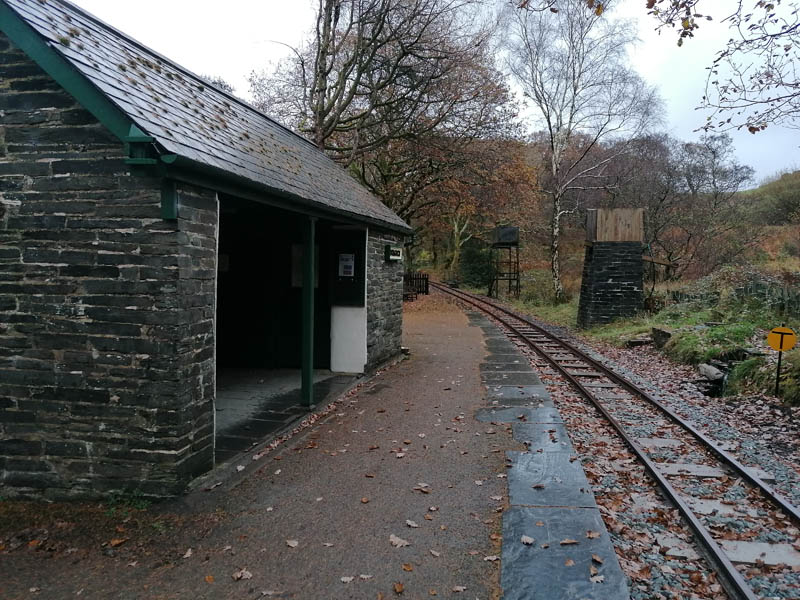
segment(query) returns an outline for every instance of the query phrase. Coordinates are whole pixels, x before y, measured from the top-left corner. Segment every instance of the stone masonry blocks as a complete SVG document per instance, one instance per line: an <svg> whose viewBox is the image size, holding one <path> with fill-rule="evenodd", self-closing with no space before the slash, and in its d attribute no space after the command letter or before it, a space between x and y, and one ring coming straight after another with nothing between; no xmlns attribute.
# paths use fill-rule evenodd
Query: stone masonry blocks
<svg viewBox="0 0 800 600"><path fill-rule="evenodd" d="M213 330L216 265L217 199L214 193L185 186L179 188L180 218L165 222L160 215L160 179L132 175L124 162L124 145L0 33L0 486L5 497L85 498L133 491L156 497L179 493L192 476L211 467L213 459L214 342Z"/></svg>
<svg viewBox="0 0 800 600"><path fill-rule="evenodd" d="M616 318L633 316L642 309L643 297L643 279L642 242L594 242L586 248L578 314L578 326L583 327L610 322Z"/></svg>
<svg viewBox="0 0 800 600"><path fill-rule="evenodd" d="M370 229L367 246L367 351L368 357L367 368L373 368L399 354L402 340L402 311L403 261L385 261L384 250L386 244L397 246L403 244L403 239L400 235Z"/></svg>

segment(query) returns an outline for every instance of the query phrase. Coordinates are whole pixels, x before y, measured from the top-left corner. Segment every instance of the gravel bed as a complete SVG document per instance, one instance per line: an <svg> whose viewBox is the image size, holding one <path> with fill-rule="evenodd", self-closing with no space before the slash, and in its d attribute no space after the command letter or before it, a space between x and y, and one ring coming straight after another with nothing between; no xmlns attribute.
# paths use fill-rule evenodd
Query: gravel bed
<svg viewBox="0 0 800 600"><path fill-rule="evenodd" d="M711 567L699 553L692 533L679 516L677 509L665 498L642 466L601 415L551 370L544 368L544 363L525 348L543 380L567 427L571 441L580 458L625 574L633 600L728 599Z"/></svg>
<svg viewBox="0 0 800 600"><path fill-rule="evenodd" d="M774 475L774 488L796 505L800 507L800 407L788 409L775 399L762 395L727 398L715 398L706 396L691 382L699 377L693 368L673 363L661 353L651 347L638 347L634 349L622 349L598 342L577 338L574 333L560 327L546 326L548 330L566 339L601 363L621 374L696 426L701 431L719 442L729 442L727 449L745 465L757 467Z"/></svg>

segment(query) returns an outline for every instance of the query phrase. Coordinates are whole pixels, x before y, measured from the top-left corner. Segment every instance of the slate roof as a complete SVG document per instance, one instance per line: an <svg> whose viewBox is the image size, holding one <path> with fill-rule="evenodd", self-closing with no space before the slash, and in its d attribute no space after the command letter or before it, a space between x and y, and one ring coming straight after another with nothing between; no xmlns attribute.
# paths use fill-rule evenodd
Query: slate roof
<svg viewBox="0 0 800 600"><path fill-rule="evenodd" d="M65 0L1 0L12 9L134 122L166 151L247 179L284 194L301 198L319 207L381 223L393 229L408 231L408 226L393 212L312 144L233 96L219 90L202 79Z"/></svg>

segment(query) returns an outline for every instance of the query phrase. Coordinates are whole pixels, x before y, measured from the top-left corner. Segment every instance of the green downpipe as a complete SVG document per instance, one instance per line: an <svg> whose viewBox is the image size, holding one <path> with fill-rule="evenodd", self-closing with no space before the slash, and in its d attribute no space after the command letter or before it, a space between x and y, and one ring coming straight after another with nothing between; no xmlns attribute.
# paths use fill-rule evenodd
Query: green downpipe
<svg viewBox="0 0 800 600"><path fill-rule="evenodd" d="M314 366L313 362L314 352L314 296L315 290L314 286L315 260L315 224L317 220L313 217L309 217L306 221L303 228L303 267L302 290L302 354L301 393L304 404L310 408L313 404L314 397L313 388Z"/></svg>

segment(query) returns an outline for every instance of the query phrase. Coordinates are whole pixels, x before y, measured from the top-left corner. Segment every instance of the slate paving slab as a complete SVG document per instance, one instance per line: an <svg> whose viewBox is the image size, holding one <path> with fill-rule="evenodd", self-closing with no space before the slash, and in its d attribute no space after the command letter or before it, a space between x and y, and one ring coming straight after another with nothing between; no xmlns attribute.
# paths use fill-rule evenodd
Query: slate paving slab
<svg viewBox="0 0 800 600"><path fill-rule="evenodd" d="M484 382L490 385L495 385L532 386L542 386L541 381L535 373L531 372L500 372L496 373L484 372L481 375Z"/></svg>
<svg viewBox="0 0 800 600"><path fill-rule="evenodd" d="M559 423L553 424L543 424L515 423L513 426L513 437L517 440L529 445L529 449L534 452L540 449L546 452L562 452L572 450L572 446L564 425Z"/></svg>
<svg viewBox="0 0 800 600"><path fill-rule="evenodd" d="M511 507L503 517L503 552L501 570L501 583L504 600L629 600L629 595L626 582L598 509ZM596 583L591 581L590 566L596 567L602 579ZM523 534L535 539L534 543L528 546L520 541ZM599 536L593 539L586 537L586 531L598 532ZM574 539L578 544L561 545L560 541ZM593 553L602 559L602 564L592 561ZM565 566L569 560L575 563L571 566ZM575 537L576 532L582 533L579 537Z"/></svg>
<svg viewBox="0 0 800 600"><path fill-rule="evenodd" d="M512 465L507 471L510 503L517 506L581 507L586 508L596 507L596 503L589 484L579 461L575 460L574 452L522 452L508 451L506 455Z"/></svg>
<svg viewBox="0 0 800 600"><path fill-rule="evenodd" d="M490 402L494 400L525 399L549 399L549 394L544 385L506 385L488 384L488 389L487 398Z"/></svg>
<svg viewBox="0 0 800 600"><path fill-rule="evenodd" d="M484 362L489 363L505 363L510 362L525 365L529 365L529 361L525 358L517 351L511 351L509 352L493 352L489 354L484 358Z"/></svg>
<svg viewBox="0 0 800 600"><path fill-rule="evenodd" d="M493 363L486 362L481 364L479 368L482 373L505 372L528 372L533 373L534 371L530 365L521 361L514 362L510 361L508 362L491 362Z"/></svg>
<svg viewBox="0 0 800 600"><path fill-rule="evenodd" d="M573 449L564 424L548 393L527 359L516 348L484 329L490 354L480 368L490 407L476 412L476 420L484 422L511 423L513 438L529 446L530 452L507 452L506 457L510 464L507 471L510 507L503 516L503 545L501 561L501 582L505 599L544 600L620 600L629 598L626 581L599 512L589 483ZM528 546L519 540L524 534L537 540ZM591 581L593 565L598 570L595 582ZM561 545L565 539L574 539L576 544ZM586 537L586 531L596 532L596 536ZM593 561L592 554L601 558L602 562ZM537 379L531 386L531 374ZM523 373L519 365L527 365Z"/></svg>

